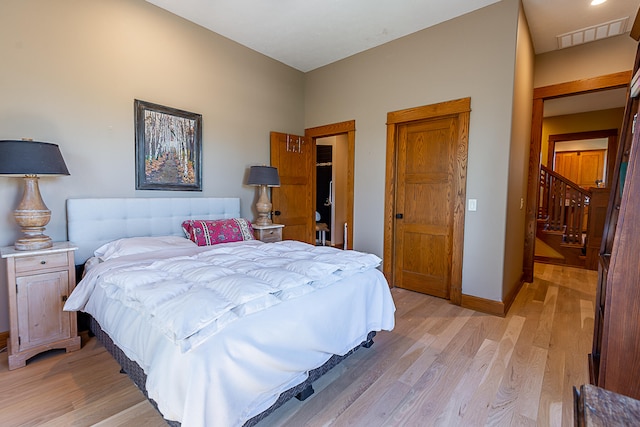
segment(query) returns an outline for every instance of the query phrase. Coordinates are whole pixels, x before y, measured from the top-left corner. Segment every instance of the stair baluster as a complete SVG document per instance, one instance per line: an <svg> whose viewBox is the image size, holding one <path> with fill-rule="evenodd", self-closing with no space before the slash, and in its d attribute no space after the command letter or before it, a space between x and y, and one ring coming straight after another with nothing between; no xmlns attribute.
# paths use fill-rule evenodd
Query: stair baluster
<svg viewBox="0 0 640 427"><path fill-rule="evenodd" d="M586 247L586 241L583 237L586 213L588 216L588 208L591 192L582 188L561 175L542 165L540 180L540 205L538 211L538 219L544 222L543 230L551 232L562 233L564 243L568 245Z"/></svg>

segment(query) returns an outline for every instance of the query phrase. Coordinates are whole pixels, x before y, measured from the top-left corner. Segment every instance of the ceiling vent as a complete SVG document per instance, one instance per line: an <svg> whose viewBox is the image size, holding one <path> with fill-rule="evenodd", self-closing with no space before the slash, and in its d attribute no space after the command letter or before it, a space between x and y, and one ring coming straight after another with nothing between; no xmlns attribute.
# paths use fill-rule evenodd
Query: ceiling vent
<svg viewBox="0 0 640 427"><path fill-rule="evenodd" d="M596 25L579 30L556 36L558 44L558 48L561 49L606 38L623 34L626 30L629 17L625 17L619 19Z"/></svg>

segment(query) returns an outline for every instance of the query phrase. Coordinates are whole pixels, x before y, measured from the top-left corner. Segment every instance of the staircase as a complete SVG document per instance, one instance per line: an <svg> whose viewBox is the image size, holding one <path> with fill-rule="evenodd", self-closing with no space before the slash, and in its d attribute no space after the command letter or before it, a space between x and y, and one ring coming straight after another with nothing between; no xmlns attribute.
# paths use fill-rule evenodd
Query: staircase
<svg viewBox="0 0 640 427"><path fill-rule="evenodd" d="M542 242L540 250L536 250L535 261L556 264L563 264L585 268L586 251L589 232L588 228L589 220L589 204L592 196L591 191L582 188L561 175L542 165L540 175L540 196L538 210L537 230L536 237Z"/></svg>

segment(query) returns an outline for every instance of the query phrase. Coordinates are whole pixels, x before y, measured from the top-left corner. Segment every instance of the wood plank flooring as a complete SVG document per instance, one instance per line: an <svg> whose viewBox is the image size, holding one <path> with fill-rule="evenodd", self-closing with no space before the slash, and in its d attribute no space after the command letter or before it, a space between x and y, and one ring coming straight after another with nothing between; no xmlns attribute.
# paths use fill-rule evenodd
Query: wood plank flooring
<svg viewBox="0 0 640 427"><path fill-rule="evenodd" d="M379 333L371 349L360 349L317 382L315 394L303 403L293 399L261 422L259 427L340 426L573 426L572 388L588 382L587 356L591 348L597 272L562 266L535 264L535 283L523 286L506 319L456 307L443 300L399 289L392 290L397 309L395 331ZM0 424L4 426L165 426L164 421L99 343L94 338L84 341L82 349L74 353L52 352L33 358L25 368L8 372L6 351L0 355Z"/></svg>

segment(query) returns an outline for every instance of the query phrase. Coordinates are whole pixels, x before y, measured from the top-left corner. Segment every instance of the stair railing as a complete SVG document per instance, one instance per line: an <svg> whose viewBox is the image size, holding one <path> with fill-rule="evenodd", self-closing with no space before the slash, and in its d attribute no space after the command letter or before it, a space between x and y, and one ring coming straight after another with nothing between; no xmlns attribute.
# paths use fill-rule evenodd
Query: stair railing
<svg viewBox="0 0 640 427"><path fill-rule="evenodd" d="M583 233L585 226L585 212L588 216L588 206L591 196L591 192L582 188L568 179L541 164L540 185L540 202L538 210L538 219L544 221L544 230L563 233L563 241L567 244L583 246L587 243L583 240Z"/></svg>

